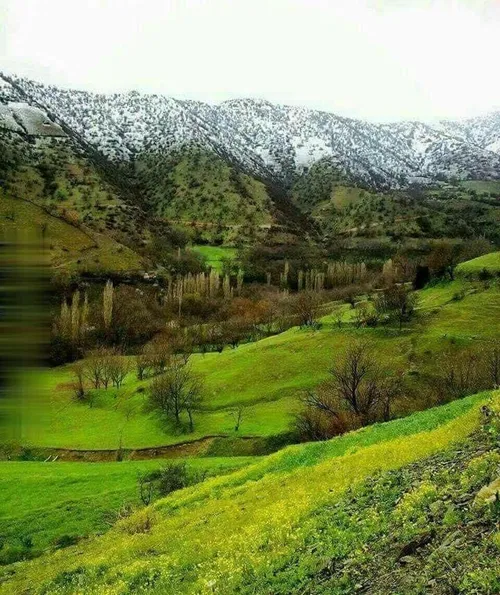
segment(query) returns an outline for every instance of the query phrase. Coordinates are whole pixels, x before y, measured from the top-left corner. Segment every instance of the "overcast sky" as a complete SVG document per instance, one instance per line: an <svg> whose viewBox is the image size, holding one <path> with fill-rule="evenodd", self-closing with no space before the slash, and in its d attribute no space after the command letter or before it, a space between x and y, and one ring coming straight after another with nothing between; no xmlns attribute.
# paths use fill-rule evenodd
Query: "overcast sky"
<svg viewBox="0 0 500 595"><path fill-rule="evenodd" d="M349 116L379 121L471 116L500 108L500 0L0 0L0 69L61 86L105 92L135 90L214 102L236 97L260 97L271 101L322 109Z"/></svg>

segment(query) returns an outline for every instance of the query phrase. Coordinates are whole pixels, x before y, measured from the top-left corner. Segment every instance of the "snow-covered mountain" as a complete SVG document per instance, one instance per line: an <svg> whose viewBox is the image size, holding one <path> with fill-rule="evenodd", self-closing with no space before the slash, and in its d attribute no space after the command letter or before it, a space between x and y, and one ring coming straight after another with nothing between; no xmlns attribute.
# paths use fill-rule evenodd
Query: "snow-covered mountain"
<svg viewBox="0 0 500 595"><path fill-rule="evenodd" d="M381 186L399 186L415 180L433 179L437 176L487 179L500 177L500 113L461 121L446 121L430 124L418 122L405 122L393 124L375 124L308 109L272 104L266 101L245 99L229 101L214 105L156 95L143 95L136 92L106 95L60 89L17 77L0 77L0 127L21 126L22 118L20 112L27 104L44 110L55 125L54 131L71 129L84 141L113 161L129 161L147 153L168 153L187 144L195 144L212 151L254 175L284 183L320 159L327 159L347 174L365 182Z"/></svg>

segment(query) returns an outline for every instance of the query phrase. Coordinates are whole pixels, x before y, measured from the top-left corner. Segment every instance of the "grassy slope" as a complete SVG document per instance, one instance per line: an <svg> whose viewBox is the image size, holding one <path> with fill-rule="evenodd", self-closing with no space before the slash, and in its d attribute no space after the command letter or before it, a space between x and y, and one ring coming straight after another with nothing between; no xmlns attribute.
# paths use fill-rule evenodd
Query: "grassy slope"
<svg viewBox="0 0 500 595"><path fill-rule="evenodd" d="M68 270L76 269L80 272L122 272L140 270L144 268L141 257L129 248L117 242L111 237L88 230L82 230L56 216L50 214L37 205L17 199L6 197L0 193L0 229L9 232L24 233L28 230L39 231L43 226L46 230L45 243L48 249L51 263L56 269L61 268Z"/></svg>
<svg viewBox="0 0 500 595"><path fill-rule="evenodd" d="M477 426L479 419L478 409L486 396L476 396L392 422L378 425L323 443L290 447L240 471L176 493L120 523L103 537L31 563L24 563L6 572L15 574L3 585L2 592L13 593L29 587L39 590L45 581L52 581L43 592L58 593L88 592L111 593L130 592L141 586L152 593L235 593L242 582L251 583L268 568L280 567L280 561L292 558L294 552L310 543L317 515L335 503L345 490L377 472L395 469L434 454L464 439ZM291 592L284 590L264 589L256 592Z"/></svg>
<svg viewBox="0 0 500 595"><path fill-rule="evenodd" d="M137 483L138 474L161 468L162 460L150 461L124 461L120 463L49 463L29 461L0 462L0 487L3 497L0 502L0 540L4 547L20 547L20 538L29 536L32 540L34 551L40 552L53 545L56 540L64 536L80 538L90 534L103 532L110 527L107 521L125 505L137 506L139 502ZM253 459L242 457L226 458L202 458L188 460L188 467L195 471L205 471L210 476L227 473L250 463Z"/></svg>
<svg viewBox="0 0 500 595"><path fill-rule="evenodd" d="M457 267L457 271L459 274L475 276L485 270L493 274L497 274L500 273L500 252L492 252L494 253L487 254L461 264Z"/></svg>
<svg viewBox="0 0 500 595"><path fill-rule="evenodd" d="M192 147L166 158L153 155L145 156L138 166L139 177L146 190L147 199L156 214L177 224L183 224L192 229L198 229L204 239L208 240L217 237L230 244L243 236L247 237L262 226L269 225L273 219L272 211L273 207L264 185L252 178L239 172L215 154Z"/></svg>
<svg viewBox="0 0 500 595"><path fill-rule="evenodd" d="M493 321L500 316L500 290L494 285L487 289L482 285L459 280L431 287L420 292L420 320L401 333L384 329L354 329L346 323L353 312L341 304L346 322L344 328L338 330L331 316L326 316L321 330L315 332L292 329L280 335L242 346L235 350L227 349L221 354L193 355L192 367L205 378L206 390L204 409L195 415L195 431L190 434L180 433L144 409L145 393L136 391L141 386L131 375L118 396L114 390L100 391L93 408L75 403L68 384L71 380L70 366L42 371L36 375L36 390L27 391L22 440L23 444L35 446L100 449L107 448L116 449L123 430L123 446L136 448L172 444L215 434L255 436L270 436L286 431L299 405L298 396L306 389L316 385L327 377L327 371L335 355L354 335L369 338L375 343L382 363L389 365L396 361L405 364L412 354L420 355L432 363L432 355L450 345L453 340L469 341L475 338L492 339L498 334ZM238 404L246 406L239 434L234 433L231 408ZM126 419L130 409L133 414Z"/></svg>
<svg viewBox="0 0 500 595"><path fill-rule="evenodd" d="M69 139L38 139L33 143L28 143L20 136L3 131L0 135L0 177L2 181L0 193L0 228L21 229L44 226L54 266L85 272L116 272L140 270L144 268L141 257L133 250L122 243L127 242L134 247L150 237L148 226L144 220L144 212L122 198L119 191L106 180L104 175L91 160L84 156L79 148Z"/></svg>
<svg viewBox="0 0 500 595"><path fill-rule="evenodd" d="M327 162L320 161L312 166L296 179L291 190L291 198L297 206L314 218L324 233L329 235L346 234L353 236L381 239L389 235L405 236L407 243L421 237L431 238L452 237L485 236L498 243L498 225L500 221L499 182L479 181L464 182L456 185L442 185L431 189L377 193L357 187Z"/></svg>

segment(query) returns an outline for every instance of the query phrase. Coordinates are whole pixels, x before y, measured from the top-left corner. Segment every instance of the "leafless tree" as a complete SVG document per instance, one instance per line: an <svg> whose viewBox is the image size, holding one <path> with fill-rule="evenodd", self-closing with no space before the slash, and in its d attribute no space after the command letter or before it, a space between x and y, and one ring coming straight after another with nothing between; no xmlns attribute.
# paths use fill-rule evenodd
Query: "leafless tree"
<svg viewBox="0 0 500 595"><path fill-rule="evenodd" d="M334 391L352 410L357 415L366 415L375 404L378 397L374 380L378 377L378 371L372 355L372 347L366 342L357 341L350 344L340 360L330 371L332 386Z"/></svg>
<svg viewBox="0 0 500 595"><path fill-rule="evenodd" d="M316 292L308 291L304 291L297 294L292 306L294 315L296 316L298 324L302 327L313 326L316 321L317 311L320 301L320 297Z"/></svg>
<svg viewBox="0 0 500 595"><path fill-rule="evenodd" d="M500 341L496 340L491 346L488 346L485 350L485 357L488 371L492 387L496 389L500 387Z"/></svg>
<svg viewBox="0 0 500 595"><path fill-rule="evenodd" d="M331 436L381 419L388 420L391 416L391 404L402 394L402 375L390 376L387 370L379 369L371 345L362 341L355 341L348 345L345 351L330 371L330 379L312 391L308 392L304 398L305 412L298 417L299 431L305 432L307 427L310 433Z"/></svg>
<svg viewBox="0 0 500 595"><path fill-rule="evenodd" d="M454 273L456 267L460 261L462 247L459 243L454 243L448 240L442 240L434 243L431 251L428 257L427 264L434 275L439 276L447 276L450 280L454 280Z"/></svg>
<svg viewBox="0 0 500 595"><path fill-rule="evenodd" d="M115 386L118 390L121 387L126 377L129 372L130 368L128 360L124 357L120 355L115 355L109 358L108 367L109 374L114 387Z"/></svg>
<svg viewBox="0 0 500 595"><path fill-rule="evenodd" d="M435 391L438 397L438 402L459 398L478 392L491 386L484 360L483 354L480 350L473 348L467 348L459 351L455 349L444 353L439 359L437 375L434 380L435 386Z"/></svg>
<svg viewBox="0 0 500 595"><path fill-rule="evenodd" d="M82 402L86 400L85 381L86 373L86 369L84 361L78 361L73 366L73 373L75 377L75 381L74 386L75 397L77 401Z"/></svg>
<svg viewBox="0 0 500 595"><path fill-rule="evenodd" d="M167 366L172 355L172 349L171 345L166 338L159 337L147 344L146 351L150 358L152 369L155 374L162 374Z"/></svg>
<svg viewBox="0 0 500 595"><path fill-rule="evenodd" d="M241 405L239 405L233 409L231 413L235 423L234 430L235 432L239 431L241 423L243 419L244 415L244 407Z"/></svg>
<svg viewBox="0 0 500 595"><path fill-rule="evenodd" d="M203 399L201 381L196 377L192 376L191 378L187 377L185 384L183 403L184 408L188 416L189 422L189 428L192 433L194 429L193 413L201 404Z"/></svg>
<svg viewBox="0 0 500 595"><path fill-rule="evenodd" d="M369 306L365 303L360 303L355 307L354 316L354 327L359 328L365 324L367 320L369 313Z"/></svg>
<svg viewBox="0 0 500 595"><path fill-rule="evenodd" d="M152 405L166 415L173 418L176 423L180 423L181 412L186 411L188 415L191 431L193 428L193 411L199 406L202 396L202 389L200 381L193 373L188 365L184 364L181 359L176 359L171 362L169 367L165 373L154 380L151 386L150 395L150 401Z"/></svg>
<svg viewBox="0 0 500 595"><path fill-rule="evenodd" d="M151 360L148 353L143 351L137 355L136 359L136 363L137 379L140 381L144 380L151 368L152 367Z"/></svg>
<svg viewBox="0 0 500 595"><path fill-rule="evenodd" d="M107 377L106 366L109 353L106 348L100 347L91 351L86 359L86 364L85 368L87 377L95 389L100 388L103 383L104 379L103 377ZM109 379L107 381L109 384Z"/></svg>
<svg viewBox="0 0 500 595"><path fill-rule="evenodd" d="M405 284L392 284L376 296L375 303L376 311L380 314L398 320L400 331L404 322L410 320L414 313L417 302L416 294L409 289Z"/></svg>

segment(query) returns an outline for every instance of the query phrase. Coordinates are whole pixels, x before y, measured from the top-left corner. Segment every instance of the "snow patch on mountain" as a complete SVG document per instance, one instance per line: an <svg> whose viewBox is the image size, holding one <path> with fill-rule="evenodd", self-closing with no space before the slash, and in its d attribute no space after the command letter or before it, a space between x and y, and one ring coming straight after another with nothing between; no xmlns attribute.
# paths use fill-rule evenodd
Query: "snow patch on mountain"
<svg viewBox="0 0 500 595"><path fill-rule="evenodd" d="M136 92L106 95L60 89L12 76L13 85L0 85L0 100L7 104L20 96L46 111L54 120L71 128L84 140L113 161L128 161L147 153L167 154L187 144L195 144L213 151L254 175L286 183L297 173L321 159L328 159L347 174L379 186L399 186L416 179L431 179L437 176L455 176L461 178L500 178L500 113L461 121L445 121L436 123L406 122L391 124L375 124L299 107L276 105L264 100L235 99L215 105L154 95L143 95Z"/></svg>

